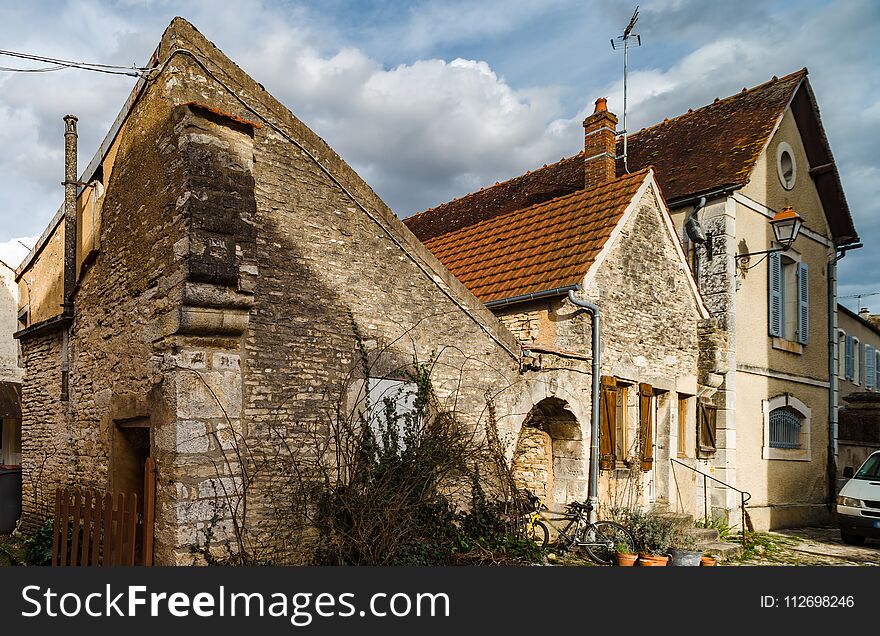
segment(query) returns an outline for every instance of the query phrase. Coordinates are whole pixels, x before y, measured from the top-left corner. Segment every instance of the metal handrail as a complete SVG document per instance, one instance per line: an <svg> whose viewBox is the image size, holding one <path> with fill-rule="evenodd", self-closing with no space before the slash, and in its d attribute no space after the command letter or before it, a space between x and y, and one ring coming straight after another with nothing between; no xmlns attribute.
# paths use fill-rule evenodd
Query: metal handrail
<svg viewBox="0 0 880 636"><path fill-rule="evenodd" d="M748 492L726 483L719 479L701 471L696 468L674 458L670 458L671 462L678 464L702 476L704 480L704 517L708 522L708 493L706 480L709 479L725 487L740 493L741 497L742 546L746 546L746 534L747 530L746 521L746 507L747 503L751 498L751 494Z"/></svg>

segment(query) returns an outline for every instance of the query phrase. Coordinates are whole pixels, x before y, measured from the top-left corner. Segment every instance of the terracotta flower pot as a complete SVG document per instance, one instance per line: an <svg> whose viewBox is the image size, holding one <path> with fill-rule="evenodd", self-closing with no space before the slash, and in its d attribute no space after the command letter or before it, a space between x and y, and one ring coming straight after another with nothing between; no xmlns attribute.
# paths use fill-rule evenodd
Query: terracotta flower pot
<svg viewBox="0 0 880 636"><path fill-rule="evenodd" d="M716 560L714 557L706 556L702 556L700 562L700 566L716 566Z"/></svg>
<svg viewBox="0 0 880 636"><path fill-rule="evenodd" d="M616 556L617 558L617 565L624 567L630 566L634 566L638 558L639 558L637 554L632 553L618 552Z"/></svg>
<svg viewBox="0 0 880 636"><path fill-rule="evenodd" d="M668 566L669 557L665 555L639 555L639 566Z"/></svg>

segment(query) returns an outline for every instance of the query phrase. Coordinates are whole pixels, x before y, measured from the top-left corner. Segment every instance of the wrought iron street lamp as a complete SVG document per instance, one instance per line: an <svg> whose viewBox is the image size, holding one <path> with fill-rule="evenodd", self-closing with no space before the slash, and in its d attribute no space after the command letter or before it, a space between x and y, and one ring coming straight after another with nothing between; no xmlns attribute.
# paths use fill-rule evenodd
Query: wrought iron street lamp
<svg viewBox="0 0 880 636"><path fill-rule="evenodd" d="M787 251L792 245L798 236L803 223L802 217L790 206L786 206L775 214L770 221L778 247L767 250L736 255L735 259L738 268L744 275L750 268L748 264L750 257L758 255L766 255L777 252Z"/></svg>
<svg viewBox="0 0 880 636"><path fill-rule="evenodd" d="M781 251L785 251L790 248L792 244L796 239L803 223L802 219L799 214L788 205L780 211L776 213L770 223L773 229L776 241L781 247Z"/></svg>

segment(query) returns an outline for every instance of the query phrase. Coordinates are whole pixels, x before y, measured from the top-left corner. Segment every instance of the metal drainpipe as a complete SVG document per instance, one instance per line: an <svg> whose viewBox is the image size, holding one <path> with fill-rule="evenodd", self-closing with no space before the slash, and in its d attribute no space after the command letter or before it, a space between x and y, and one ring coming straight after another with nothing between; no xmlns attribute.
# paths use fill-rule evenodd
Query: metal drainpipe
<svg viewBox="0 0 880 636"><path fill-rule="evenodd" d="M836 499L838 447L837 443L838 429L838 415L837 411L839 390L837 379L839 369L835 354L839 357L837 326L837 264L845 255L847 251L862 247L861 242L837 247L828 260L828 371L829 375L828 416L828 454L827 463L829 504L833 509Z"/></svg>
<svg viewBox="0 0 880 636"><path fill-rule="evenodd" d="M63 117L65 124L65 179L63 183L65 191L64 202L64 229L65 235L63 285L63 315L70 318L73 314L73 290L76 283L76 263L77 229L76 209L77 205L77 132L76 128L77 116L67 115ZM69 373L68 350L70 325L64 325L62 336L61 381L61 400L66 401L69 397Z"/></svg>
<svg viewBox="0 0 880 636"><path fill-rule="evenodd" d="M569 290L567 299L575 305L585 309L591 314L592 332L592 376L591 431L590 468L589 478L588 499L592 507L590 514L590 521L595 522L597 518L598 498L599 450L600 416L599 408L600 398L599 390L600 382L600 311L598 306L591 302L575 297L575 290Z"/></svg>

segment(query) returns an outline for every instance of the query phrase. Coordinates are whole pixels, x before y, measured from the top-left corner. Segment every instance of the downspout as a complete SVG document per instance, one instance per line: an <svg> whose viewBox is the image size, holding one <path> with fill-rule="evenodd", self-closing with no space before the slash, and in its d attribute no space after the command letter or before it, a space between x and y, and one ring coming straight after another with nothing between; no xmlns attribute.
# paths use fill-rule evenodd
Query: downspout
<svg viewBox="0 0 880 636"><path fill-rule="evenodd" d="M65 192L64 199L64 231L65 235L64 250L63 293L63 317L70 319L73 315L73 292L76 282L77 220L76 216L78 179L77 178L77 132L76 127L77 117L67 114L64 118L65 126L65 179L63 183ZM61 401L69 400L69 361L68 354L70 326L69 322L63 326L62 337L61 378Z"/></svg>
<svg viewBox="0 0 880 636"><path fill-rule="evenodd" d="M595 522L597 518L598 498L599 452L600 416L599 408L600 402L600 311L598 306L589 301L577 298L573 289L568 291L568 299L572 304L585 309L590 313L592 326L592 387L591 410L591 439L588 494L588 500L592 507L590 511L590 521Z"/></svg>
<svg viewBox="0 0 880 636"><path fill-rule="evenodd" d="M828 485L828 503L833 509L836 499L837 489L838 423L838 398L839 394L838 379L839 364L837 306L837 264L845 255L847 251L862 247L862 243L854 243L837 247L828 260L828 371L829 377L828 412L828 452L827 463Z"/></svg>

